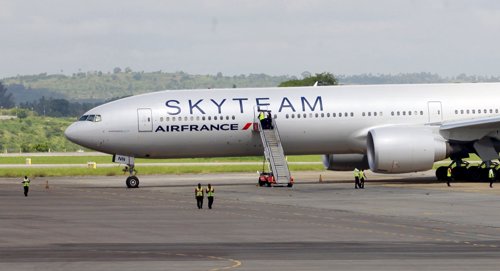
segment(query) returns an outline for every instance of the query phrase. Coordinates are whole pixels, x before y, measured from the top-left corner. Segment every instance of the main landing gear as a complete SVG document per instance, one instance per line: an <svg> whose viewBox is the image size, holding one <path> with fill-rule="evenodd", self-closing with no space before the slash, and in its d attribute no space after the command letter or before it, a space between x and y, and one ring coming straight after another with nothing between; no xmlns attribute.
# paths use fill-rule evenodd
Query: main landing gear
<svg viewBox="0 0 500 271"><path fill-rule="evenodd" d="M489 161L483 162L479 165L471 165L467 162L462 160L458 160L453 162L448 166L442 166L436 169L436 176L439 181L447 181L447 172L448 168L452 168L452 176L453 180L470 181L484 181L488 180L488 172L490 168L493 168L495 172L495 176L499 176L500 170L497 169L498 163L492 163ZM454 163L456 165L453 167Z"/></svg>

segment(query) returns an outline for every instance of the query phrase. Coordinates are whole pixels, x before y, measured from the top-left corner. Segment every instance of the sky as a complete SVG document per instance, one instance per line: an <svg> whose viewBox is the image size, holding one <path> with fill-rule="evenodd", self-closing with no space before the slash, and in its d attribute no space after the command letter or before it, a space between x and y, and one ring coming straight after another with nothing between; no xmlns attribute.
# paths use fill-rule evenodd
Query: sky
<svg viewBox="0 0 500 271"><path fill-rule="evenodd" d="M57 73L71 74L80 71L111 71L115 67L129 67L135 71L160 71L169 72L182 71L194 74L214 74L221 72L226 75L265 73L273 75L300 75L303 71L351 75L365 73L377 74L423 72L437 73L443 76L451 76L463 73L479 75L500 75L500 0L385 0L371 1L348 0L344 1L326 0L194 0L171 1L165 0L120 1L96 0L80 1L76 0L0 0L0 78L26 74Z"/></svg>

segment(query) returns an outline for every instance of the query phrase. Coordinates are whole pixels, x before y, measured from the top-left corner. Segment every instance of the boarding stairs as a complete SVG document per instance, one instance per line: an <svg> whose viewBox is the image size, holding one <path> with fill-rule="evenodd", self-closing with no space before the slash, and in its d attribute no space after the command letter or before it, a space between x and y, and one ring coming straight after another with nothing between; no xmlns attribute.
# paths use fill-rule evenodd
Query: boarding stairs
<svg viewBox="0 0 500 271"><path fill-rule="evenodd" d="M258 128L264 148L264 153L265 157L268 162L275 181L275 185L281 186L284 185L291 186L293 181L292 182L291 176L281 142L278 128L276 124L275 119L272 119L272 125L273 129L264 129L259 121Z"/></svg>

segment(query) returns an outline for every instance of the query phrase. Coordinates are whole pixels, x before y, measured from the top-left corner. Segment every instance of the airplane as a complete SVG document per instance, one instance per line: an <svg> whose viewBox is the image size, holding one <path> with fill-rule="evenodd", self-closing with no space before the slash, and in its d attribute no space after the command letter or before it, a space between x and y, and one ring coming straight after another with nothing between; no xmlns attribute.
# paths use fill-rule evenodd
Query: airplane
<svg viewBox="0 0 500 271"><path fill-rule="evenodd" d="M448 168L452 168L454 178L471 179L483 178L490 168L494 168L500 148L500 83L456 83L452 84L350 85L320 86L281 88L276 87L264 88L176 90L159 91L120 99L91 109L66 129L65 135L70 141L90 149L114 155L114 162L120 162L128 166L130 174L126 181L127 187L134 188L139 186L139 179L133 174L135 158L176 158L250 156L262 155L264 147L259 134L254 124L259 123L258 114L263 111L270 112L274 123L278 126L283 150L286 155L321 154L325 169L333 170L369 169L373 172L390 174L416 172L432 169L435 162L450 158L450 165L439 167L436 171L437 179L445 179ZM472 153L478 154L483 163L479 166L471 166L464 160Z"/></svg>

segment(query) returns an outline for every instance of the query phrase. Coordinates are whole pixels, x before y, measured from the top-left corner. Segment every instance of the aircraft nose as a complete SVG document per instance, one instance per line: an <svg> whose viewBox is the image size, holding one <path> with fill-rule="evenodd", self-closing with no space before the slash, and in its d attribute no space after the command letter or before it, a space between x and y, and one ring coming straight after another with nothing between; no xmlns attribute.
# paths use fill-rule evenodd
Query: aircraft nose
<svg viewBox="0 0 500 271"><path fill-rule="evenodd" d="M66 129L64 133L66 138L74 143L79 144L80 140L79 139L79 134L78 130L77 123L73 123Z"/></svg>

